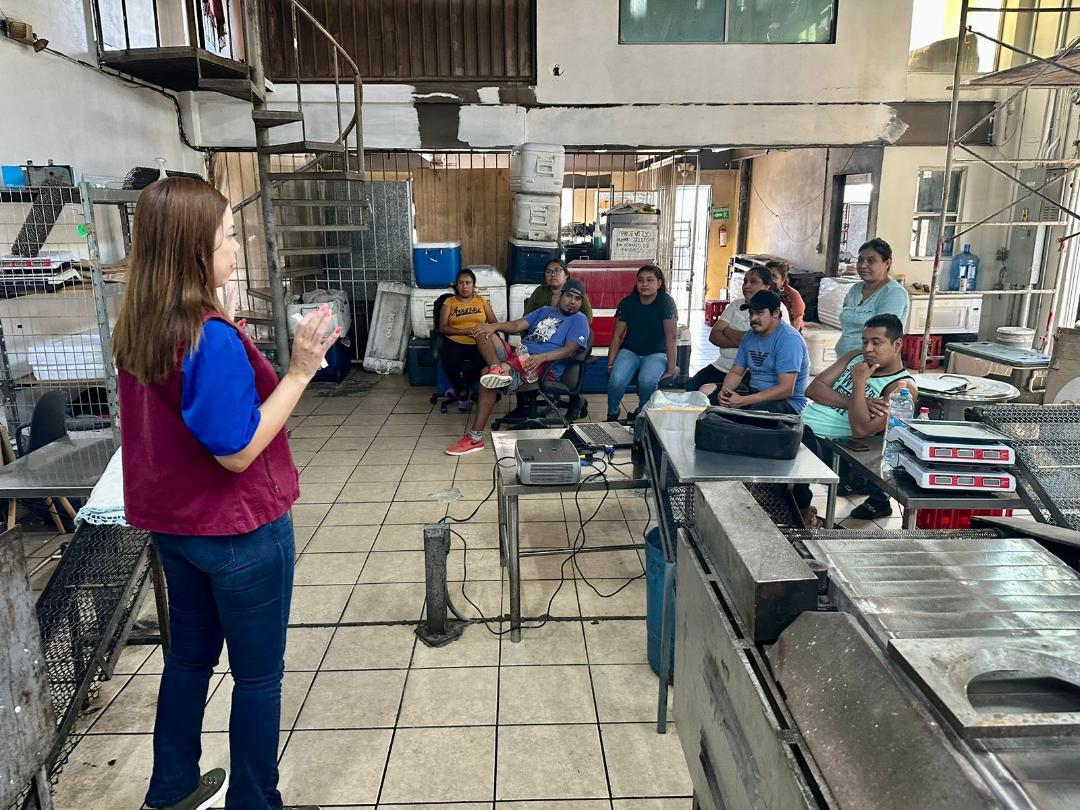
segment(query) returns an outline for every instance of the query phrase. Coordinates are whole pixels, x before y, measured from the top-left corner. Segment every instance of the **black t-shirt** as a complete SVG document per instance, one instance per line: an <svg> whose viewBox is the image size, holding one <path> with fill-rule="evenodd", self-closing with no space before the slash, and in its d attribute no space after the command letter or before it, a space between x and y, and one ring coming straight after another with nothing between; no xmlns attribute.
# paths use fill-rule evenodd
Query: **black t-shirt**
<svg viewBox="0 0 1080 810"><path fill-rule="evenodd" d="M622 346L640 356L666 352L666 341L663 322L668 319L677 319L677 309L673 298L665 292L660 292L650 305L642 304L636 291L622 299L616 311L616 319L627 324L627 333Z"/></svg>

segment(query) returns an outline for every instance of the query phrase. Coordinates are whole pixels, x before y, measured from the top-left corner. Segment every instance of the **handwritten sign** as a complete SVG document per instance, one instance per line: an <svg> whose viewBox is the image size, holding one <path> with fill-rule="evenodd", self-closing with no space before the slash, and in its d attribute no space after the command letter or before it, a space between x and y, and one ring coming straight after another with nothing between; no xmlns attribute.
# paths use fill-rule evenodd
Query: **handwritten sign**
<svg viewBox="0 0 1080 810"><path fill-rule="evenodd" d="M612 229L610 240L610 260L655 260L657 255L658 231L657 227L624 227Z"/></svg>

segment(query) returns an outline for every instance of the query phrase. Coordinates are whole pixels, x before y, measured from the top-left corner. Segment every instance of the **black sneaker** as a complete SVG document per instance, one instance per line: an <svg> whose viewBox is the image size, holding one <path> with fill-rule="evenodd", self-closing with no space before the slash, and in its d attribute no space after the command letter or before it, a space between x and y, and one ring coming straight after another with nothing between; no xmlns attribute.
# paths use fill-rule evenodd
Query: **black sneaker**
<svg viewBox="0 0 1080 810"><path fill-rule="evenodd" d="M613 413L607 413L605 421L610 422L615 422L619 421L620 412Z"/></svg>
<svg viewBox="0 0 1080 810"><path fill-rule="evenodd" d="M162 809L165 810L206 810L216 804L224 804L223 799L228 787L228 777L226 771L220 767L210 771L203 775L197 788L179 802Z"/></svg>
<svg viewBox="0 0 1080 810"><path fill-rule="evenodd" d="M871 499L867 499L850 513L849 517L861 520L874 520L879 518L891 516L893 512L890 501L880 501Z"/></svg>

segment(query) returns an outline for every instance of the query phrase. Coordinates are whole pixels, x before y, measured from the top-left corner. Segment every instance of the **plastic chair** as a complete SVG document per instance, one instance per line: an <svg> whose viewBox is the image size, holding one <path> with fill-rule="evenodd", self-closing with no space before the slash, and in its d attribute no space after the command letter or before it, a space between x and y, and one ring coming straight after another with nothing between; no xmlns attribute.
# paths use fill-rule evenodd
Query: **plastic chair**
<svg viewBox="0 0 1080 810"><path fill-rule="evenodd" d="M55 389L44 394L34 407L29 425L29 436L25 450L22 439L24 425L20 425L15 434L20 456L27 455L59 439L67 437L67 398L65 393ZM57 531L62 534L67 531L58 513L52 497L45 497L44 500ZM76 511L65 496L57 499L72 521L76 518ZM9 505L8 521L9 525L13 522L15 500L10 500Z"/></svg>
<svg viewBox="0 0 1080 810"><path fill-rule="evenodd" d="M591 331L587 345L569 359L559 380L548 380L542 377L535 383L522 384L515 392L527 407L524 415L509 414L493 421L491 429L541 429L555 427L569 427L569 424L582 416L585 402L582 392L585 366L592 360L593 336ZM560 408L565 410L565 418L560 412ZM540 406L541 401L543 405L542 412Z"/></svg>

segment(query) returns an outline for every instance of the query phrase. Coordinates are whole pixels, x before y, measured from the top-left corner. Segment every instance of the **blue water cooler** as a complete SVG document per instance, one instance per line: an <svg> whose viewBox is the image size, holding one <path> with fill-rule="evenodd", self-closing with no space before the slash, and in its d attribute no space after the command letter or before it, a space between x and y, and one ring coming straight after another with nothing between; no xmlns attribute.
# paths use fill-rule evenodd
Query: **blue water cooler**
<svg viewBox="0 0 1080 810"><path fill-rule="evenodd" d="M953 257L950 267L948 285L949 291L970 292L976 290L980 261L976 255L970 252L970 244L964 244L962 253Z"/></svg>

